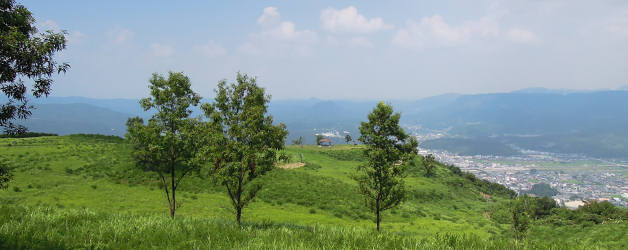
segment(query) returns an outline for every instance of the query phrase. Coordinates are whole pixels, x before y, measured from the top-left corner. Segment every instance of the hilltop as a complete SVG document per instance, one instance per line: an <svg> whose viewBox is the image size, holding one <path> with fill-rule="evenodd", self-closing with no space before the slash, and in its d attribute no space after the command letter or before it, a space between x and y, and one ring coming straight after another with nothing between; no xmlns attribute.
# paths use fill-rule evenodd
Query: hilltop
<svg viewBox="0 0 628 250"><path fill-rule="evenodd" d="M419 159L409 172L407 180L408 198L400 207L385 213L383 223L384 234L375 234L371 215L364 207L351 176L362 159L361 146L345 145L323 148L312 146L290 146L285 150L295 163L303 158L305 166L293 169L277 168L262 178L263 188L254 202L244 212L245 228L240 230L235 226L227 198L222 189L200 173L184 180L179 194L182 200L177 219L173 223L167 218L168 208L161 189L153 175L135 168L130 158L130 149L123 139L113 136L87 135L15 139L0 139L0 153L16 174L9 190L0 191L1 211L0 246L15 247L73 248L77 247L132 248L213 246L219 248L239 247L246 248L405 248L503 248L514 244L510 240L510 225L504 214L513 192L499 185L476 179L473 175L462 173L456 167L438 165L435 177L426 178ZM520 246L576 246L584 242L591 246L598 244L610 247L626 246L620 234L628 229L625 223L608 223L587 227L578 225L559 227L544 224L532 229L529 241ZM550 231L560 232L560 239L554 239L545 234ZM141 237L155 241L123 240ZM170 235L172 241L163 241L163 235ZM573 245L562 245L566 241L574 241Z"/></svg>

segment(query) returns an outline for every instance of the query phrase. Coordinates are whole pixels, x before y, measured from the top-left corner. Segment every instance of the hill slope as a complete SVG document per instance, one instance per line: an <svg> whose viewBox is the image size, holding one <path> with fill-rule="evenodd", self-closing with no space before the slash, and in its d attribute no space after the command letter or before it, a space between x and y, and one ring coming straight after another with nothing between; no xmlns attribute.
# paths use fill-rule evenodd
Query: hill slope
<svg viewBox="0 0 628 250"><path fill-rule="evenodd" d="M171 224L167 218L167 203L154 175L137 169L131 164L129 148L121 138L89 135L73 135L69 136L17 139L0 139L0 156L6 160L16 174L9 190L0 191L1 210L0 221L0 247L48 247L55 248L100 246L109 248L186 247L198 246L268 248L272 246L283 246L287 248L433 248L503 248L512 244L508 238L510 226L491 219L491 212L504 206L509 200L509 191L442 166L437 168L436 177L425 178L419 164L410 171L407 181L409 193L407 201L398 208L385 213L383 221L384 235L375 235L371 214L365 210L354 183L350 178L361 158L360 148L349 146L321 148L311 146L289 147L286 151L296 159L302 154L307 166L296 169L275 169L261 180L264 186L257 198L243 213L248 226L241 231L235 228L229 202L222 187L213 185L210 180L198 174L184 180L178 196L182 205L175 224ZM561 242L571 238L569 229L608 232L595 238L582 238L593 244L614 245L618 242L603 243L603 239L611 237L626 228L626 224L566 229L562 240L527 241L528 246L566 246ZM155 240L153 242L124 240L138 237ZM163 235L171 235L173 241L163 241ZM542 228L534 232L546 233Z"/></svg>

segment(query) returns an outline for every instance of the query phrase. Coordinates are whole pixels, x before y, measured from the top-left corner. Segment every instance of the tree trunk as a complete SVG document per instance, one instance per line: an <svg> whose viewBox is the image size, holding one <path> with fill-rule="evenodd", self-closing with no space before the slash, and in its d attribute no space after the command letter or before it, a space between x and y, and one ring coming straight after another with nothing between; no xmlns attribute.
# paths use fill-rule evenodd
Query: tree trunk
<svg viewBox="0 0 628 250"><path fill-rule="evenodd" d="M174 219L175 217L175 210L172 206L172 204L170 208L170 213L171 219Z"/></svg>
<svg viewBox="0 0 628 250"><path fill-rule="evenodd" d="M172 165L171 168L171 178L172 196L172 201L170 214L172 219L176 218L175 217L176 205L176 194L175 177L174 160L172 160L173 167Z"/></svg>
<svg viewBox="0 0 628 250"><path fill-rule="evenodd" d="M242 210L239 206L237 209L236 219L237 219L238 226L242 225L241 224L241 212Z"/></svg>
<svg viewBox="0 0 628 250"><path fill-rule="evenodd" d="M174 177L173 175L172 194L172 205L171 216L173 220L175 218L176 204L176 193L175 195L176 190L174 182Z"/></svg>
<svg viewBox="0 0 628 250"><path fill-rule="evenodd" d="M173 219L175 218L176 204L175 195L175 191L173 188L172 195L172 203L170 213L171 218Z"/></svg>
<svg viewBox="0 0 628 250"><path fill-rule="evenodd" d="M242 186L243 184L243 178L244 173L242 169L241 168L239 177L238 184L237 194L236 219L239 227L241 224L241 213L243 205L242 204L241 197L243 190Z"/></svg>
<svg viewBox="0 0 628 250"><path fill-rule="evenodd" d="M379 199L375 202L377 203L376 206L376 216L377 230L379 233L380 229L380 201Z"/></svg>

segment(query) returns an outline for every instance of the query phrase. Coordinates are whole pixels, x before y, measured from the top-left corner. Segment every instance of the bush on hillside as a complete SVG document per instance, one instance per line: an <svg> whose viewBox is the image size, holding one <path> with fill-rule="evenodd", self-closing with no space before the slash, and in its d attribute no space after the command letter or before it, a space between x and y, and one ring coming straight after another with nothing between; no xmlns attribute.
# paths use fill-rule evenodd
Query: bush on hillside
<svg viewBox="0 0 628 250"><path fill-rule="evenodd" d="M26 133L12 134L0 134L0 138L30 138L48 136L59 136L56 134L50 133L30 132L24 132Z"/></svg>

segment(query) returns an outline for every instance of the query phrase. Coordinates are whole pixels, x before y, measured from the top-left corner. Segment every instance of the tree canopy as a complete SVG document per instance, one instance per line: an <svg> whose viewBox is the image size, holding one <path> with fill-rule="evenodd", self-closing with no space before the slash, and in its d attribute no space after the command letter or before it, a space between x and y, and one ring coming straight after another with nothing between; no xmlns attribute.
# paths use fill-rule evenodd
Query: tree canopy
<svg viewBox="0 0 628 250"><path fill-rule="evenodd" d="M1 0L0 6L0 88L9 101L0 107L0 127L3 127L6 133L11 134L26 132L26 127L14 124L14 119L27 119L31 114L32 107L28 103L27 87L24 80L32 80L34 83L32 87L32 95L36 98L49 95L53 81L53 76L62 72L66 72L70 66L66 63L58 63L55 59L56 53L66 48L65 31L57 32L49 30L43 33L38 33L32 13L24 6L16 4L14 0Z"/></svg>
<svg viewBox="0 0 628 250"><path fill-rule="evenodd" d="M361 135L358 140L367 146L364 152L367 159L366 163L358 167L358 173L355 177L358 183L360 193L364 196L366 205L376 216L377 230L380 231L381 212L397 206L402 202L405 196L404 179L407 165L412 164L417 152L418 143L416 138L409 136L399 125L400 113L393 113L392 106L380 102L368 116L368 122L362 122L360 128Z"/></svg>
<svg viewBox="0 0 628 250"><path fill-rule="evenodd" d="M189 78L181 73L170 72L167 79L155 73L150 80L151 97L145 98L140 101L144 110L155 110L156 112L146 125L140 117L130 118L127 122L128 130L127 137L133 148L133 157L139 167L157 173L169 203L170 215L173 219L177 208L176 197L176 191L181 181L190 171L197 170L199 166L196 155L205 143L206 136L200 128L203 124L200 120L189 118L192 112L190 108L197 105L200 101L200 96L192 91Z"/></svg>
<svg viewBox="0 0 628 250"><path fill-rule="evenodd" d="M551 197L556 195L560 193L556 189L552 188L549 184L545 183L535 183L527 193L529 194L533 194L540 197L542 196L546 196Z"/></svg>
<svg viewBox="0 0 628 250"><path fill-rule="evenodd" d="M243 74L237 73L236 82L229 84L224 80L219 83L216 90L216 96L213 103L203 104L202 108L209 121L211 129L216 130L215 139L203 150L212 163L210 167L213 175L218 183L225 186L232 203L237 222L240 223L243 208L247 206L261 188L260 184L253 182L256 178L273 169L277 160L278 151L284 149L284 141L287 135L286 126L282 123L277 125L273 125L273 117L267 113L270 96L265 94L265 90L256 84L256 79Z"/></svg>
<svg viewBox="0 0 628 250"><path fill-rule="evenodd" d="M425 170L425 176L428 177L432 176L434 173L434 169L436 165L436 161L434 155L432 154L427 154L429 155L425 155L422 160L422 164Z"/></svg>
<svg viewBox="0 0 628 250"><path fill-rule="evenodd" d="M13 177L12 173L10 172L8 167L6 163L6 159L0 157L0 189L4 189L8 188L8 184L9 182Z"/></svg>

